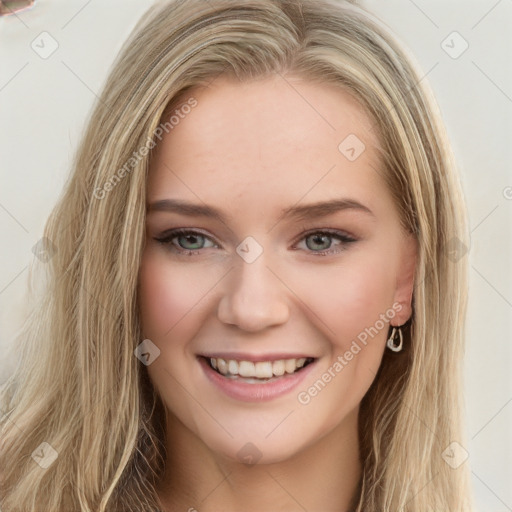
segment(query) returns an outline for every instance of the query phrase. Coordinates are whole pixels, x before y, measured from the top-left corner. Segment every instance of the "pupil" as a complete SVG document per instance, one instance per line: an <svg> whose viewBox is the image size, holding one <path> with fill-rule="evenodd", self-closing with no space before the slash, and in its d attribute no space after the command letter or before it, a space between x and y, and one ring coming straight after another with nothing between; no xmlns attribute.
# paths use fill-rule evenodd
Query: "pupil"
<svg viewBox="0 0 512 512"><path fill-rule="evenodd" d="M323 235L315 234L317 235L313 235L309 238L313 239L315 244L316 244L318 240L324 239L324 241L329 239L329 236L327 235ZM324 242L324 246L326 247L320 247L320 249L327 249L330 245L327 240L327 246ZM320 242L319 241L320 245L322 244L321 240ZM308 247L311 249L312 249L312 247ZM318 248L319 247L315 248L318 249Z"/></svg>
<svg viewBox="0 0 512 512"><path fill-rule="evenodd" d="M195 235L185 235L180 238L180 243L181 245L181 240L186 239L184 240L192 239L196 239L200 238L199 236ZM195 249L200 248L200 242L196 242L196 244L199 244L199 247L193 247L190 249ZM194 245L193 241L192 244ZM185 244L186 246L186 243Z"/></svg>

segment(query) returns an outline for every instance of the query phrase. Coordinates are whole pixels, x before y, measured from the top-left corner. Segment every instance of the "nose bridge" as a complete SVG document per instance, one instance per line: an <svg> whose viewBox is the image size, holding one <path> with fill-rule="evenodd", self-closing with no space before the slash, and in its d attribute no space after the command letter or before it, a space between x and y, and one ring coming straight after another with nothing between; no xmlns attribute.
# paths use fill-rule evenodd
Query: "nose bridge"
<svg viewBox="0 0 512 512"><path fill-rule="evenodd" d="M279 324L287 321L289 314L286 292L286 288L267 266L269 262L267 256L264 251L254 260L244 259L242 252L239 261L236 262L220 301L218 309L218 317L222 322L236 325L242 329L253 331L263 329L270 326ZM243 242L238 249L243 251Z"/></svg>

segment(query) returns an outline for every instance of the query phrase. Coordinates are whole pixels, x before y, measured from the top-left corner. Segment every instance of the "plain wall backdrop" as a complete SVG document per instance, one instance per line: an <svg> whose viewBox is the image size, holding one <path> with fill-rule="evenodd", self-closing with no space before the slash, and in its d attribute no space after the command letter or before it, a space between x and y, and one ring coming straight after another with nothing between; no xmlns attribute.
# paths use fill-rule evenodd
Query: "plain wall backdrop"
<svg viewBox="0 0 512 512"><path fill-rule="evenodd" d="M378 15L408 47L419 63L438 100L460 167L470 218L471 243L466 257L470 259L470 293L467 326L468 335L465 365L465 394L469 459L477 503L483 512L512 512L512 274L511 270L512 210L512 38L512 0L362 0L360 4ZM70 169L70 163L91 108L121 45L141 15L152 2L129 0L39 0L32 9L0 19L0 228L2 243L0 257L0 383L6 379L16 363L16 349L13 340L26 312L26 289L29 265L35 257L33 249L41 237L45 221L61 191Z"/></svg>

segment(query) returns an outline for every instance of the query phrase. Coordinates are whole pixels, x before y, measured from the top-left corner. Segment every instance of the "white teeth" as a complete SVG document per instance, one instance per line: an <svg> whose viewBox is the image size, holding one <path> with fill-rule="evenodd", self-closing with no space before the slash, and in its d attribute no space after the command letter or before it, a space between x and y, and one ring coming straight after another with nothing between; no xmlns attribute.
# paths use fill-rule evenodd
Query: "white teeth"
<svg viewBox="0 0 512 512"><path fill-rule="evenodd" d="M284 365L286 373L293 373L296 369L296 361L294 360L286 360Z"/></svg>
<svg viewBox="0 0 512 512"><path fill-rule="evenodd" d="M237 361L235 360L228 360L228 370L230 374L235 375L239 373L239 366Z"/></svg>
<svg viewBox="0 0 512 512"><path fill-rule="evenodd" d="M279 361L274 361L272 367L273 374L277 376L280 376L284 375L285 371L285 364L284 360L277 360Z"/></svg>
<svg viewBox="0 0 512 512"><path fill-rule="evenodd" d="M217 364L219 372L224 375L226 375L228 372L228 365L226 361L224 359L218 358L217 360Z"/></svg>
<svg viewBox="0 0 512 512"><path fill-rule="evenodd" d="M241 361L237 364L238 368L238 372L231 371L232 365L230 360L229 365L230 373L233 375L238 374L243 377L255 377L256 375L255 370L255 366L253 362L245 361ZM233 364L233 368L235 367Z"/></svg>
<svg viewBox="0 0 512 512"><path fill-rule="evenodd" d="M227 360L220 358L210 358L209 361L211 366L223 375L232 376L238 376L248 378L268 379L277 376L294 373L298 369L303 367L307 359L305 358L270 361L262 361L254 363L250 361Z"/></svg>
<svg viewBox="0 0 512 512"><path fill-rule="evenodd" d="M270 362L258 362L254 364L255 368L255 376L259 378L271 378L273 375L273 364Z"/></svg>

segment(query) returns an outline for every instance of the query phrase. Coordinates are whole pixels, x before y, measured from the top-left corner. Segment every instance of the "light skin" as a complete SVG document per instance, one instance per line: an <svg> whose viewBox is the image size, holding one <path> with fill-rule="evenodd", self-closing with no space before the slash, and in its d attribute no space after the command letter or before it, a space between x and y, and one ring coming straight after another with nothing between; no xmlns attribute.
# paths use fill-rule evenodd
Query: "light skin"
<svg viewBox="0 0 512 512"><path fill-rule="evenodd" d="M356 494L361 472L357 425L360 402L373 381L381 361L391 325L401 325L409 319L417 250L416 241L402 230L396 207L379 171L382 167L377 151L378 140L369 118L356 99L336 86L309 82L294 76L277 76L244 83L220 76L207 87L192 89L184 98L195 97L198 105L160 141L153 158L148 178L147 205L170 198L218 208L225 220L148 208L147 237L139 275L139 299L143 333L160 349L160 354L146 369L166 408L166 470L157 488L162 511L204 511L347 511ZM197 356L211 351L259 354L301 352L315 358L315 364L299 387L271 400L253 403L229 397L207 379ZM358 335L388 314L389 321L354 355L306 405L298 400L298 393L306 391L347 352ZM283 209L343 198L364 206L344 208L323 216L279 217ZM351 133L366 144L360 156L351 162L337 147ZM252 237L264 251L250 264L235 250L248 237ZM175 227L199 231L195 238L176 235L164 244L156 240ZM258 462L246 465L240 456L248 450ZM178 255L172 248L193 253ZM337 230L344 239L331 234Z"/></svg>

